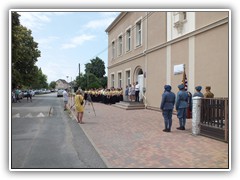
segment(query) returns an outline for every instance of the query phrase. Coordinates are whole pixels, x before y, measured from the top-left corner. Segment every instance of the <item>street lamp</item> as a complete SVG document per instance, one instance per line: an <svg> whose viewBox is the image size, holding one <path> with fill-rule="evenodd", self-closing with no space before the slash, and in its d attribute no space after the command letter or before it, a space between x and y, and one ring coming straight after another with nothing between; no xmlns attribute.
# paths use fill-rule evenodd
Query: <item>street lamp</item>
<svg viewBox="0 0 240 180"><path fill-rule="evenodd" d="M66 76L67 80L68 83L68 77L70 76Z"/></svg>

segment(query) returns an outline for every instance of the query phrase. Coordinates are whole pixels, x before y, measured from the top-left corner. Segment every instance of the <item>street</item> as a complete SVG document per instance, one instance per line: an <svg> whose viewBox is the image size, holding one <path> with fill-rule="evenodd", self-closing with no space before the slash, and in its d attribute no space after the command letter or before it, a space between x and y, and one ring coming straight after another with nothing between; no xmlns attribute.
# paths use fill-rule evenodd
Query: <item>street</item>
<svg viewBox="0 0 240 180"><path fill-rule="evenodd" d="M63 99L57 96L55 92L50 94L36 95L31 103L25 98L19 103L12 103L11 134L11 147L10 151L11 155L11 169L30 169L34 168L38 169L53 168L103 168L107 167L96 151L78 124L75 119L70 117L67 111L63 111Z"/></svg>

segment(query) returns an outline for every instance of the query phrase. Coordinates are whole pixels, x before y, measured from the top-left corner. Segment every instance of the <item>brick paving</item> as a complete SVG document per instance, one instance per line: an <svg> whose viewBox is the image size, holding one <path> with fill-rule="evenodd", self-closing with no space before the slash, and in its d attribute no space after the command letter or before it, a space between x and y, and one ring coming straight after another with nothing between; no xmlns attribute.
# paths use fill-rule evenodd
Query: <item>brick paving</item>
<svg viewBox="0 0 240 180"><path fill-rule="evenodd" d="M79 125L84 131L109 168L161 168L165 169L170 168L174 169L179 168L187 169L191 168L198 169L204 168L213 169L229 169L228 150L228 144L217 140L202 136L193 136L191 133L191 119L188 119L186 125L186 131L180 131L175 128L179 126L177 116L173 114L173 120L172 131L168 133L163 132L164 126L163 118L161 112L146 109L140 110L125 110L110 105L106 105L99 103L93 103L96 114L95 116L91 105L86 105L83 120L86 123Z"/></svg>

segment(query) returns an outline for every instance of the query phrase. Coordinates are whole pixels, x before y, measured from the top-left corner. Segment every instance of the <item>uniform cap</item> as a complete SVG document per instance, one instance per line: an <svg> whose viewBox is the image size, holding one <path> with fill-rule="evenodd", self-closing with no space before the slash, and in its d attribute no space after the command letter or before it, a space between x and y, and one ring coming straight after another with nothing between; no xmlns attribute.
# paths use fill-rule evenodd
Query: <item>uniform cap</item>
<svg viewBox="0 0 240 180"><path fill-rule="evenodd" d="M166 91L170 91L171 90L171 86L169 85L165 85L164 88Z"/></svg>
<svg viewBox="0 0 240 180"><path fill-rule="evenodd" d="M203 86L197 86L194 88L198 91L201 91L202 87Z"/></svg>
<svg viewBox="0 0 240 180"><path fill-rule="evenodd" d="M179 84L181 85L178 85L178 87L180 90L184 89L184 85L183 84Z"/></svg>

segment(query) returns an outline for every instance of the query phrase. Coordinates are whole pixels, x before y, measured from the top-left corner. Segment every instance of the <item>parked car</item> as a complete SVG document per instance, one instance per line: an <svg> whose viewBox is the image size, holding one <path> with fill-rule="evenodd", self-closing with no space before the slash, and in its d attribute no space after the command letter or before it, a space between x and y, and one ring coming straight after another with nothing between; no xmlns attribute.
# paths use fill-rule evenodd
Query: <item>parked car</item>
<svg viewBox="0 0 240 180"><path fill-rule="evenodd" d="M61 89L57 91L57 97L63 97L63 91L65 91Z"/></svg>

